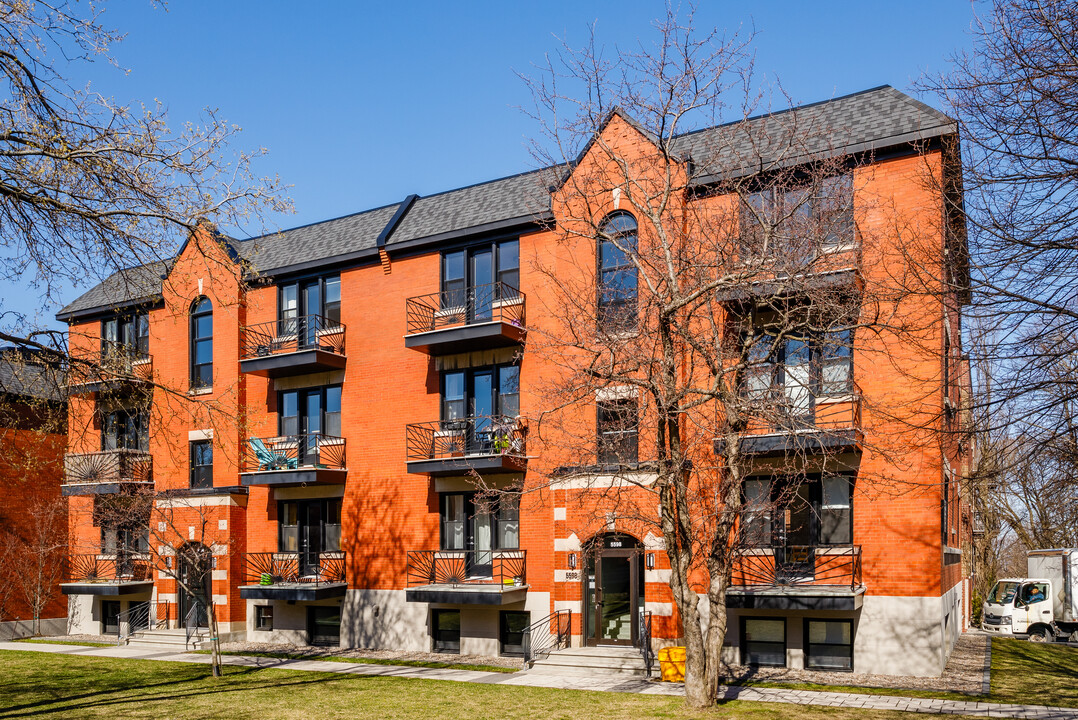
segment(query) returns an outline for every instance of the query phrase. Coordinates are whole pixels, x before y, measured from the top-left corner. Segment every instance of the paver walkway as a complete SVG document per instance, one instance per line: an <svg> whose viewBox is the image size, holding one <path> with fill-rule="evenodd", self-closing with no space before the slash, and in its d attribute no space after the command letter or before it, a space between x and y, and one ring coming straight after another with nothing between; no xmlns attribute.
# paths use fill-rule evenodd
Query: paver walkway
<svg viewBox="0 0 1078 720"><path fill-rule="evenodd" d="M380 665L311 660L295 660L239 656L222 656L223 663L238 666L324 672L349 675L384 676L534 687L675 696L684 694L683 684L650 682L642 679L611 676L578 677L543 675L536 673L496 673L477 671ZM729 686L722 689L722 698L759 702L811 705L935 714L952 714L983 717L1043 720L1078 720L1078 708L1068 708L966 701L769 688ZM171 648L131 647L93 647L37 643L0 642L0 650L29 651L81 656L138 659L209 664L210 656L176 652Z"/></svg>

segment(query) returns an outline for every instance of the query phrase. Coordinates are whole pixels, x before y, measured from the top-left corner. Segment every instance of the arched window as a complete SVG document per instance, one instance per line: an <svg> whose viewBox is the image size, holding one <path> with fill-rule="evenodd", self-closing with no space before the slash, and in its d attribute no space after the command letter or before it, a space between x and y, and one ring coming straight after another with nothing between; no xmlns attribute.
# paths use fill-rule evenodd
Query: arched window
<svg viewBox="0 0 1078 720"><path fill-rule="evenodd" d="M194 389L212 386L213 362L213 348L212 344L213 332L212 303L208 298L202 297L195 300L191 307L190 320L190 341L191 387Z"/></svg>
<svg viewBox="0 0 1078 720"><path fill-rule="evenodd" d="M637 270L629 254L637 251L637 223L632 216L624 212L618 212L607 217L601 225L598 243L599 276L598 301L598 325L601 330L616 331L635 327L637 320Z"/></svg>

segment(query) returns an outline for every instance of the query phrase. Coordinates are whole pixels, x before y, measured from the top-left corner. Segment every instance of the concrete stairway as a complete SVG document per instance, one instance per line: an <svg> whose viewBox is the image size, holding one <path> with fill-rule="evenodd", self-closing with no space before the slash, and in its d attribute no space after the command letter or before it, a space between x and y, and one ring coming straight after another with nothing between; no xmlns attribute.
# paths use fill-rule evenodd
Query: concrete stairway
<svg viewBox="0 0 1078 720"><path fill-rule="evenodd" d="M188 644L186 630L182 628L174 629L160 629L136 631L128 639L128 645L138 646L168 647L180 652L188 650L200 649L201 644L209 640L209 633L207 629L201 628L191 636L190 644Z"/></svg>
<svg viewBox="0 0 1078 720"><path fill-rule="evenodd" d="M535 662L529 672L547 675L575 675L579 676L596 675L619 675L641 677L647 677L646 666L638 648L622 646L605 646L601 647L576 647L552 652L547 657Z"/></svg>

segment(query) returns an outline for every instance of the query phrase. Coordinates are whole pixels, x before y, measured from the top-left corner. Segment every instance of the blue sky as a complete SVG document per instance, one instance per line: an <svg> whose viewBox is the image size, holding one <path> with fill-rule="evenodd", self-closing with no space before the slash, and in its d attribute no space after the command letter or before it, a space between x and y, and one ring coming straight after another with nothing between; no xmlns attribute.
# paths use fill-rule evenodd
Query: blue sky
<svg viewBox="0 0 1078 720"><path fill-rule="evenodd" d="M650 37L652 19L664 11L661 2L414 2L402 3L177 0L162 9L145 0L128 0L108 5L104 22L128 34L113 52L127 74L101 64L72 76L121 102L165 102L173 127L195 119L206 105L244 128L237 145L244 148L267 147L270 154L258 166L262 174L278 174L289 189L296 214L269 218L270 226L287 227L314 222L397 201L410 193L429 194L527 170L534 166L526 144L539 130L518 108L530 99L515 71L526 72L559 44L556 35L577 46L587 40L587 26L596 20L598 38L609 48ZM756 29L756 70L779 80L797 102L812 102L888 83L904 91L922 74L943 71L949 54L968 45L973 10L965 0L906 0L902 2L730 2L701 0L697 26ZM15 286L0 283L2 309L20 309L47 321L57 308L39 308ZM67 301L86 289L70 290Z"/></svg>

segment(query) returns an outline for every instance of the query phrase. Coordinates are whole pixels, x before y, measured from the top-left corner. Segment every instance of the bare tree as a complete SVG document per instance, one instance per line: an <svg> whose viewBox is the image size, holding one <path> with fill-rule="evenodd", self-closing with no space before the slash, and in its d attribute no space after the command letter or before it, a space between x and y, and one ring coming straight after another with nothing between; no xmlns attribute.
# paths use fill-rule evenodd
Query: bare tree
<svg viewBox="0 0 1078 720"><path fill-rule="evenodd" d="M958 120L962 139L964 196L951 196L953 203L963 202L968 224L974 302L968 309L972 327L984 328L984 339L974 338L974 367L978 367L979 401L988 405L985 429L1001 431L1023 449L1008 457L1025 461L1038 454L1037 445L1044 445L1055 462L1063 460L1059 445L1072 443L1076 394L1074 354L1078 346L1078 178L1078 43L1078 6L1064 0L993 0L978 4L984 11L973 23L973 50L955 56L950 74L923 83L923 88L943 96Z"/></svg>
<svg viewBox="0 0 1078 720"><path fill-rule="evenodd" d="M254 221L263 210L287 211L278 180L256 177L252 165L266 150L232 152L231 145L240 129L220 118L215 110L206 110L201 124L188 123L178 132L169 128L164 107L140 108L120 105L94 91L79 74L95 64L115 64L109 51L123 36L101 23L101 4L1 2L0 7L0 75L7 91L0 103L0 224L0 275L11 282L29 282L48 301L67 283L96 282L120 269L168 260L204 217L232 227ZM31 332L14 313L4 313L11 330L0 337L19 345Z"/></svg>
<svg viewBox="0 0 1078 720"><path fill-rule="evenodd" d="M745 438L784 429L792 437L837 436L860 423L861 399L848 362L856 333L892 348L900 337L932 364L912 395L889 403L886 412L915 430L903 443L938 443L939 415L926 405L939 389L939 351L926 328L939 320L909 307L941 293L923 280L938 276L942 248L907 244L894 255L915 258L934 272L923 277L877 274L860 283L861 253L879 263L910 234L884 198L874 199L851 179L856 161L834 147L846 128L827 127L810 113L789 112L749 122L758 100L744 90L752 83L748 39L696 31L691 13L684 21L669 9L653 46L608 55L593 41L581 51L567 47L530 83L544 135L535 145L538 162L552 168L555 249L530 263L544 278L540 312L531 314L528 347L557 369L539 381L541 416L534 419L529 439L543 448L528 468L545 478L524 491L561 487L570 478L588 512L581 531L620 526L655 530L671 563L670 585L687 646L686 697L691 706L710 706L726 668L721 652L727 629L726 596L735 576L752 574L751 550L770 534L770 521L797 499L802 484L814 473L846 480L825 443L791 444L780 458L760 461ZM873 211L890 220L855 234L855 223ZM737 120L706 134L689 131L716 125L724 114ZM781 488L760 479L783 477ZM894 448L880 448L901 464ZM855 217L854 191L862 197Z"/></svg>

